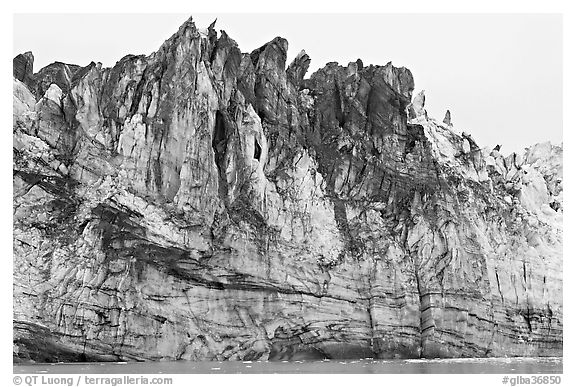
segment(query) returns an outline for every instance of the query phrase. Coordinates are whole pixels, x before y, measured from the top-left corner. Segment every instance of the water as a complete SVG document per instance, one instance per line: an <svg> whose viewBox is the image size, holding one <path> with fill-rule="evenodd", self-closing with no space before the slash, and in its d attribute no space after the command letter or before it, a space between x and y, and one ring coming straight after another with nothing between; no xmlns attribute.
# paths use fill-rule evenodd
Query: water
<svg viewBox="0 0 576 387"><path fill-rule="evenodd" d="M14 373L95 374L199 374L222 373L228 374L283 373L349 373L358 374L362 373L385 374L466 374L470 373L483 374L555 374L563 372L563 362L561 357L551 357L547 358L493 358L437 359L383 360L364 359L358 360L289 361L252 361L201 362L183 361L126 363L69 363L47 364L18 364L13 366Z"/></svg>

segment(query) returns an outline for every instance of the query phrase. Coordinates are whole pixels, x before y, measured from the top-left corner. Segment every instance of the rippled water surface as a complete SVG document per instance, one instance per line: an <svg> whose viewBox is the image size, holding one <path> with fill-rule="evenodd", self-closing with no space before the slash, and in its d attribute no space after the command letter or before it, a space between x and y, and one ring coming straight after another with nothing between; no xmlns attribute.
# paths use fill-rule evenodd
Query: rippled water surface
<svg viewBox="0 0 576 387"><path fill-rule="evenodd" d="M14 365L14 373L41 373L72 374L76 373L97 374L194 374L217 373L382 373L387 374L418 373L439 373L443 374L466 373L507 374L540 374L563 373L562 357L554 358L491 358L459 359L423 359L401 360L374 360L370 359L354 360L294 361L279 361L275 362L261 361L192 362L186 361L131 363L109 363L37 364L22 364Z"/></svg>

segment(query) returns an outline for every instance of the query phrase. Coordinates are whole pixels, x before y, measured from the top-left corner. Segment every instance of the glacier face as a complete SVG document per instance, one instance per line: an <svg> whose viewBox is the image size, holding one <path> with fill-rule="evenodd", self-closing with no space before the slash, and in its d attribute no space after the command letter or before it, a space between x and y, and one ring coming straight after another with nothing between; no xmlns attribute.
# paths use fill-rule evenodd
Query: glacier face
<svg viewBox="0 0 576 387"><path fill-rule="evenodd" d="M332 62L305 79L310 60L304 51L286 68L287 41L279 37L246 55L225 32L199 31L190 19L151 56L126 56L110 69L95 63L82 67L57 62L32 75L32 55L28 53L14 59L13 139L14 185L14 358L51 361L175 359L204 360L524 356L559 356L562 352L562 147L542 143L504 158L496 149L480 148L471 136L456 129L448 119L441 123L426 115L423 93L412 100L414 84L409 70L392 66L366 66L359 60L344 67Z"/></svg>

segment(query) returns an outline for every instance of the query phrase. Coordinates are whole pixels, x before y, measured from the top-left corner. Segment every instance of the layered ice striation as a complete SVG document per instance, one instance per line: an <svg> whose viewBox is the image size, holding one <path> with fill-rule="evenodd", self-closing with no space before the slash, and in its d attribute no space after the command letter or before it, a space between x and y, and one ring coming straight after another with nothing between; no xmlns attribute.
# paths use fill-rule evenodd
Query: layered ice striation
<svg viewBox="0 0 576 387"><path fill-rule="evenodd" d="M191 19L150 56L125 56L111 69L94 62L84 67L56 62L32 74L33 57L29 52L14 59L13 161L14 175L14 355L16 360L55 361L144 360L172 359L211 360L529 356L557 356L562 354L562 147L543 143L504 158L497 149L483 148L446 119L442 123L426 115L423 92L413 101L413 78L409 70L392 66L366 66L359 60L343 66L331 62L306 79L310 58L303 51L286 67L287 40L278 37L250 53L242 53L226 32L216 33L213 25L200 33Z"/></svg>

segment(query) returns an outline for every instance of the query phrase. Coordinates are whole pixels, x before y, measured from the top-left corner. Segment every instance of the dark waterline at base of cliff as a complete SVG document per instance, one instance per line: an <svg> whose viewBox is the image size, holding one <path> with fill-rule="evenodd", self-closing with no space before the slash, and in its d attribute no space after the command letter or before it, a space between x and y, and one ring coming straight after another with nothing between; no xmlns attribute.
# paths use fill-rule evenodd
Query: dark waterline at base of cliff
<svg viewBox="0 0 576 387"><path fill-rule="evenodd" d="M127 363L69 363L47 364L22 364L14 365L13 369L14 373L87 374L210 374L215 373L252 374L261 373L268 374L279 373L283 374L292 373L340 373L409 374L466 374L470 373L479 374L552 374L563 373L563 359L559 357L548 357L544 358L488 358L377 360L370 359L348 360L300 361L226 361L222 362L212 361L201 362L185 361Z"/></svg>

